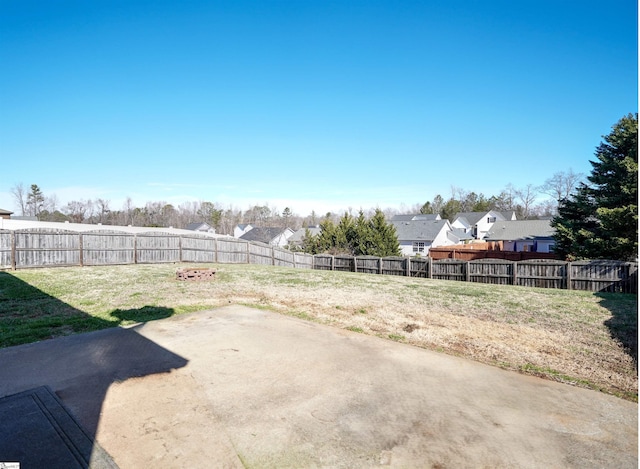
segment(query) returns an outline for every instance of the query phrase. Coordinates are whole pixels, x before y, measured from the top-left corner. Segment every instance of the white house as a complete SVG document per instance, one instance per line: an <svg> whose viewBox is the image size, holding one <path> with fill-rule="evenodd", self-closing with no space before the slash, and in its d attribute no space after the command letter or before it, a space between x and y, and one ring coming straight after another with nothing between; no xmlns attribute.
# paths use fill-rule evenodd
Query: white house
<svg viewBox="0 0 640 469"><path fill-rule="evenodd" d="M235 238L239 238L254 228L254 226L250 224L238 224L234 229L233 237Z"/></svg>
<svg viewBox="0 0 640 469"><path fill-rule="evenodd" d="M555 245L554 235L555 231L551 224L550 220L519 220L514 221L499 221L494 224L484 240L488 241L501 242L503 251L532 252L546 253L553 252Z"/></svg>
<svg viewBox="0 0 640 469"><path fill-rule="evenodd" d="M420 216L416 219L406 219L406 216L396 216L391 219L390 223L395 227L402 255L407 256L413 256L417 255L426 256L431 247L445 246L457 244L457 237L449 235L453 228L447 219L437 219L433 216L428 217Z"/></svg>
<svg viewBox="0 0 640 469"><path fill-rule="evenodd" d="M238 238L247 241L256 241L275 246L285 247L288 243L288 240L294 233L292 229L288 228L283 229L276 227L255 227L250 230Z"/></svg>
<svg viewBox="0 0 640 469"><path fill-rule="evenodd" d="M452 227L465 230L466 233L470 234L476 239L480 240L484 239L488 232L496 221L505 221L506 219L504 214L498 211L491 210L486 212L461 212L456 214L452 223ZM514 213L512 216L515 217Z"/></svg>

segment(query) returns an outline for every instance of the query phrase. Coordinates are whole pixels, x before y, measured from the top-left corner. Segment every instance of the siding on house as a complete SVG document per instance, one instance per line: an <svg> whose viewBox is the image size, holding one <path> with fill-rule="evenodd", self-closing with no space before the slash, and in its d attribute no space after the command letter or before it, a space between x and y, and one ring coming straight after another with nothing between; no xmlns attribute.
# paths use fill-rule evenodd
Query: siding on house
<svg viewBox="0 0 640 469"><path fill-rule="evenodd" d="M429 248L456 244L448 235L452 228L448 220L423 220L395 221L392 219L391 224L395 227L402 255L406 256L423 255L428 255Z"/></svg>
<svg viewBox="0 0 640 469"><path fill-rule="evenodd" d="M455 215L452 225L455 228L462 228L479 240L485 239L487 234L495 222L505 220L505 216L500 212L493 210L486 212L460 212Z"/></svg>

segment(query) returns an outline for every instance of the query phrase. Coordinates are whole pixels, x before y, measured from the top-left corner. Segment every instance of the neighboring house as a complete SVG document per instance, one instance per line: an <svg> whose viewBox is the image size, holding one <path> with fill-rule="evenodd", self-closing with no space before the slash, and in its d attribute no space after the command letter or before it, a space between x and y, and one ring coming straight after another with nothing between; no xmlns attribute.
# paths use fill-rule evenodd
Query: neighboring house
<svg viewBox="0 0 640 469"><path fill-rule="evenodd" d="M304 227L298 230L291 235L288 239L288 244L291 246L301 246L308 229L310 235L315 236L319 235L321 232L321 228L317 225L313 225L315 226Z"/></svg>
<svg viewBox="0 0 640 469"><path fill-rule="evenodd" d="M484 239L487 233L496 221L505 221L506 219L502 213L494 210L491 210L486 212L461 212L456 214L452 223L452 227L462 229L476 239L480 240Z"/></svg>
<svg viewBox="0 0 640 469"><path fill-rule="evenodd" d="M233 237L235 238L239 238L254 228L254 226L250 224L238 224L234 229Z"/></svg>
<svg viewBox="0 0 640 469"><path fill-rule="evenodd" d="M509 210L511 211L507 211L501 212L506 221L513 221L517 220L516 211L514 210Z"/></svg>
<svg viewBox="0 0 640 469"><path fill-rule="evenodd" d="M453 230L449 221L445 219L420 219L398 220L397 216L392 218L390 223L395 227L402 255L407 256L413 256L417 255L426 256L432 247L444 246L457 244L455 235L452 239L449 233Z"/></svg>
<svg viewBox="0 0 640 469"><path fill-rule="evenodd" d="M256 241L275 246L279 246L282 247L288 245L288 240L294 233L292 229L288 228L283 229L276 227L255 227L238 238L247 241Z"/></svg>
<svg viewBox="0 0 640 469"><path fill-rule="evenodd" d="M13 212L7 210L1 209L0 210L0 218L5 219L10 219Z"/></svg>
<svg viewBox="0 0 640 469"><path fill-rule="evenodd" d="M554 237L555 230L551 226L551 220L517 220L515 221L499 221L495 223L485 238L485 240L500 243L502 250L507 251L548 253L554 251L555 243Z"/></svg>
<svg viewBox="0 0 640 469"><path fill-rule="evenodd" d="M208 224L204 222L197 222L193 223L189 223L186 227L187 230L202 232L215 233L215 228L212 227Z"/></svg>

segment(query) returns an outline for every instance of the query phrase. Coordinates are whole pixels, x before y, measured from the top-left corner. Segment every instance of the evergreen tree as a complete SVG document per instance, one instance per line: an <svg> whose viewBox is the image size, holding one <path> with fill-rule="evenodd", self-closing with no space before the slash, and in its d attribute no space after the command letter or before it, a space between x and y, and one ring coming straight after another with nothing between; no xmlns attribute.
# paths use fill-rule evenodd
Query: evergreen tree
<svg viewBox="0 0 640 469"><path fill-rule="evenodd" d="M380 209L376 209L374 216L370 219L370 231L373 236L373 242L371 248L367 253L368 255L372 255L380 257L391 256L399 256L400 252L399 243L395 227L387 222L384 214Z"/></svg>
<svg viewBox="0 0 640 469"><path fill-rule="evenodd" d="M44 207L45 197L38 185L32 184L30 188L30 191L27 195L27 200L26 204L28 209L28 212L30 216L38 217L40 220L40 215Z"/></svg>
<svg viewBox="0 0 640 469"><path fill-rule="evenodd" d="M610 134L603 137L604 141L597 148L595 154L597 161L590 161L592 168L591 175L587 178L590 184L581 183L573 195L560 201L558 209L558 216L553 219L552 224L556 230L556 252L569 258L594 258L628 260L637 260L638 238L638 212L637 199L638 166L637 153L638 115L629 114L614 125Z"/></svg>
<svg viewBox="0 0 640 469"><path fill-rule="evenodd" d="M326 252L333 254L362 255L370 255L379 257L400 255L399 244L394 226L387 223L384 214L380 209L376 209L374 216L368 221L361 210L355 219L349 213L345 213L340 219L336 226L328 217L320 223L321 233L317 236L313 236L307 231L303 240L303 248L305 252L314 254Z"/></svg>

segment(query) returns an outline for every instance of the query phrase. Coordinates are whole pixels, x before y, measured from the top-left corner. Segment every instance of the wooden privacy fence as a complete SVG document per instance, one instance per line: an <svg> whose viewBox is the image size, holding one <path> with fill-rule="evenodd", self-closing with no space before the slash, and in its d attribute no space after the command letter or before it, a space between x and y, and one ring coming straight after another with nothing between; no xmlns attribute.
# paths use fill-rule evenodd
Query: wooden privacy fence
<svg viewBox="0 0 640 469"><path fill-rule="evenodd" d="M568 262L555 260L532 260L516 262L497 259L485 259L474 261L450 260L446 259L435 261L430 258L413 258L391 257L387 258L316 255L314 261L314 269L395 275L502 285L512 285L543 288L568 289L599 292L637 293L637 263L602 260Z"/></svg>
<svg viewBox="0 0 640 469"><path fill-rule="evenodd" d="M284 266L313 269L313 256L305 253L294 253L283 248L231 238L215 237L195 234L189 235L158 232L131 233L105 230L82 232L44 229L0 230L0 268L19 269L25 268L59 266L86 266L149 263L201 262L208 263L248 263Z"/></svg>
<svg viewBox="0 0 640 469"><path fill-rule="evenodd" d="M301 268L416 277L482 283L576 290L637 293L637 263L598 260L571 262L552 260L511 261L498 259L486 259L470 261L445 259L392 257L310 255L260 243L225 237L214 237L198 234L177 234L159 231L137 233L103 230L80 232L41 229L0 230L0 268L16 269L52 266L84 266L182 262L259 264Z"/></svg>

